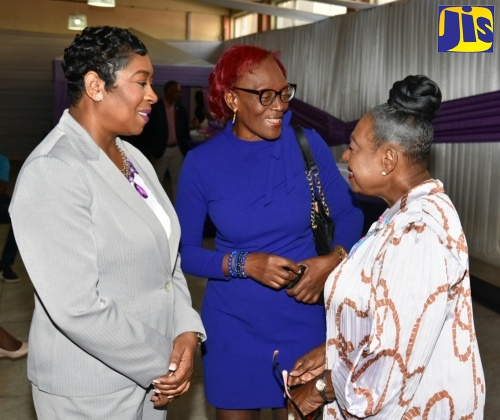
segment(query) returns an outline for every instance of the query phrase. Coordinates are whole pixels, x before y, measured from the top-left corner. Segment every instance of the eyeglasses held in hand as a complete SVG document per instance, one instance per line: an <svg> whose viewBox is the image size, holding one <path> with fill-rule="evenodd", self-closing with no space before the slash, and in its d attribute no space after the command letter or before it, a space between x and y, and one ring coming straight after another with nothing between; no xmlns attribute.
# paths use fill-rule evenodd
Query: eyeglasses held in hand
<svg viewBox="0 0 500 420"><path fill-rule="evenodd" d="M280 372L279 366L277 361L277 357L279 353L279 350L275 350L273 354L273 362L274 368L278 375L282 381L284 390L286 396L293 406L300 418L300 420L318 420L321 414L321 410L316 410L312 413L306 416L302 412L290 394L290 390L296 387L303 386L299 385L292 387L287 386L288 380L288 371L284 370Z"/></svg>
<svg viewBox="0 0 500 420"><path fill-rule="evenodd" d="M234 89L257 95L259 96L260 103L264 106L268 106L272 104L276 99L279 95L281 101L284 103L288 103L294 96L296 89L297 84L287 84L287 86L280 91L276 91L272 89L254 90L244 88L236 87L232 87Z"/></svg>

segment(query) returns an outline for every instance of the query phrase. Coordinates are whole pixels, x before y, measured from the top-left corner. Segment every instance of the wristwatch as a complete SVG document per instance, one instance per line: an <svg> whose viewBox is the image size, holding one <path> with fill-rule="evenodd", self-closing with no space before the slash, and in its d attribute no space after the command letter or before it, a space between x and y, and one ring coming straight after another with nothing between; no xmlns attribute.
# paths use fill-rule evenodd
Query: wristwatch
<svg viewBox="0 0 500 420"><path fill-rule="evenodd" d="M327 375L327 370L325 370L317 379L315 383L315 386L320 395L325 402L326 403L330 403L335 399L330 399L326 396L325 391L327 384L325 379L326 373Z"/></svg>

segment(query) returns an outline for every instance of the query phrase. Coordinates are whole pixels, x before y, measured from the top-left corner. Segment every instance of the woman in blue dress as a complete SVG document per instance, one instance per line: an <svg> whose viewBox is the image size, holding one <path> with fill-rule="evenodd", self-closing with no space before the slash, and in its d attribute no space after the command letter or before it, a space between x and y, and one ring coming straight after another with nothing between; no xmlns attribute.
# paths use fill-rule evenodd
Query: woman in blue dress
<svg viewBox="0 0 500 420"><path fill-rule="evenodd" d="M182 228L181 247L182 267L185 272L208 279L202 310L202 317L208 336L202 350L205 390L209 403L215 406L218 420L252 420L260 418L260 409L272 408L274 419L286 419L287 415L282 383L273 370L273 351L279 350L280 369L290 369L297 358L315 345L325 341L325 310L319 299L327 277L362 234L363 214L355 204L348 185L340 174L328 145L313 129L305 131L318 166L326 199L336 226L331 254L321 256L317 255L310 225L311 195L304 169L304 162L290 121L289 102L294 96L295 86L287 82L285 69L277 53L254 46L237 45L230 48L220 58L209 78L208 103L214 117L229 121L223 131L188 153L181 171L176 207ZM207 214L216 227L215 250L203 248L203 229ZM299 263L307 268L299 283L289 290L286 286L299 274Z"/></svg>

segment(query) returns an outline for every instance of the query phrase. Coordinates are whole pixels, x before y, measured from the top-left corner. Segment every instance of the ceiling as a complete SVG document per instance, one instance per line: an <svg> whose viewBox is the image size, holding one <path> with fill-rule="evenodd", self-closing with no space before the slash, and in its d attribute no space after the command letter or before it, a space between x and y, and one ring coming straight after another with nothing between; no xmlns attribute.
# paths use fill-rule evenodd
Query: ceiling
<svg viewBox="0 0 500 420"><path fill-rule="evenodd" d="M310 22L315 22L327 18L323 15L301 11L293 10L266 4L264 0L260 1L242 0L189 0L182 3L187 4L191 4L194 6L198 4L213 6L228 10L225 14L229 15L233 11L246 11L259 14L283 17L283 18L298 19ZM116 0L116 7L122 7L126 8L162 10L174 8L176 7L171 7L175 0ZM376 7L377 0L314 0L323 3L341 6L356 10L361 10ZM51 0L53 1L86 4L88 0Z"/></svg>

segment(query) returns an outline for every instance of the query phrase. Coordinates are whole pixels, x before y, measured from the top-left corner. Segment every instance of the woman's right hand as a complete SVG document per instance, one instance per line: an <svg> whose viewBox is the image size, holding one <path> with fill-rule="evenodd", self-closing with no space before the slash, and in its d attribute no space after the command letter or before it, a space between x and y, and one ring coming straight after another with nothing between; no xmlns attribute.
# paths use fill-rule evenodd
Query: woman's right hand
<svg viewBox="0 0 500 420"><path fill-rule="evenodd" d="M318 376L322 372L324 371L326 364L326 347L325 343L323 343L299 358L297 360L289 373L288 382L288 386L292 386L306 383Z"/></svg>
<svg viewBox="0 0 500 420"><path fill-rule="evenodd" d="M247 276L262 284L275 289L284 288L296 277L300 270L298 264L287 258L272 254L264 253L249 253L246 258L245 267L245 272Z"/></svg>

